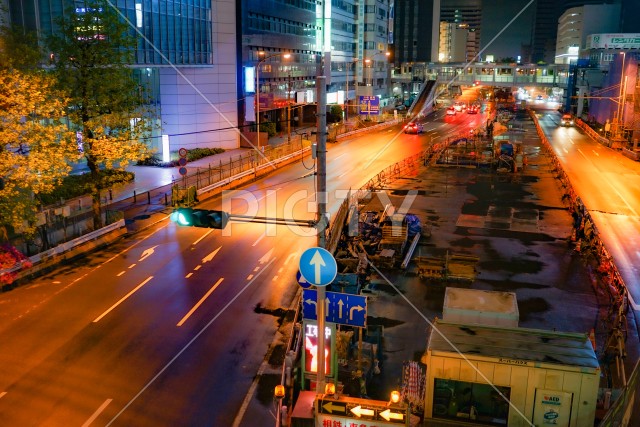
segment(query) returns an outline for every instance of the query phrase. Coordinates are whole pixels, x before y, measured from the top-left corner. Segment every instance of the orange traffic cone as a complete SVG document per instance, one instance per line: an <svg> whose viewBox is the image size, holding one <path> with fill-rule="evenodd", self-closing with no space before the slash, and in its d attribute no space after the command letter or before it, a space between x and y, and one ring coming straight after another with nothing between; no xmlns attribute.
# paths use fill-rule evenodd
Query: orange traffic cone
<svg viewBox="0 0 640 427"><path fill-rule="evenodd" d="M595 352L596 348L595 333L595 332L593 328L590 331L589 335L589 339L591 342L592 346Z"/></svg>

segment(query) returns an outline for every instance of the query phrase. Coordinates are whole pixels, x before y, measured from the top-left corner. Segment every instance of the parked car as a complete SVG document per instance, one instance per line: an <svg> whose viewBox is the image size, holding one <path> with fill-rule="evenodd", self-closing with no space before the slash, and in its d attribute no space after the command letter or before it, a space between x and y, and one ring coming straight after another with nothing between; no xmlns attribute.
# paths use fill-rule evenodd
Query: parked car
<svg viewBox="0 0 640 427"><path fill-rule="evenodd" d="M574 125L574 121L572 116L569 114L565 114L561 117L560 124L562 126L572 126Z"/></svg>
<svg viewBox="0 0 640 427"><path fill-rule="evenodd" d="M446 115L456 115L456 109L453 107L448 107L446 111Z"/></svg>
<svg viewBox="0 0 640 427"><path fill-rule="evenodd" d="M479 110L479 109L476 105L472 105L466 110L467 114L477 114Z"/></svg>
<svg viewBox="0 0 640 427"><path fill-rule="evenodd" d="M423 133L424 132L424 128L422 124L415 122L409 122L404 128L404 133L415 134Z"/></svg>

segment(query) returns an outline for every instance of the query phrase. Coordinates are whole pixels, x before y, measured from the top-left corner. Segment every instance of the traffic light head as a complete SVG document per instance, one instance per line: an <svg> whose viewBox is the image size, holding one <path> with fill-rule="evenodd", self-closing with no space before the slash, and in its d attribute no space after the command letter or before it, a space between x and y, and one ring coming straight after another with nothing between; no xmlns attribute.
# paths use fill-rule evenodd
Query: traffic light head
<svg viewBox="0 0 640 427"><path fill-rule="evenodd" d="M224 229L228 223L229 215L227 212L215 210L210 210L187 208L179 208L171 214L171 220L182 226L187 226L218 229Z"/></svg>

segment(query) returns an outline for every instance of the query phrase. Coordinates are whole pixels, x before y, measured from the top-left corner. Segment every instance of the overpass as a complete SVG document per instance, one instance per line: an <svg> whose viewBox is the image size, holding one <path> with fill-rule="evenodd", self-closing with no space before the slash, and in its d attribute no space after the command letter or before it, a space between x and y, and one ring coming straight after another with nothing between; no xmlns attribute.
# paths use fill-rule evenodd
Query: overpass
<svg viewBox="0 0 640 427"><path fill-rule="evenodd" d="M392 82L402 84L421 83L427 80L435 80L439 84L449 84L453 86L479 84L506 87L524 87L528 86L549 87L559 87L566 90L570 72L568 64L548 64L544 65L532 64L464 63L415 63L410 67L405 67L409 72L400 73L392 75Z"/></svg>

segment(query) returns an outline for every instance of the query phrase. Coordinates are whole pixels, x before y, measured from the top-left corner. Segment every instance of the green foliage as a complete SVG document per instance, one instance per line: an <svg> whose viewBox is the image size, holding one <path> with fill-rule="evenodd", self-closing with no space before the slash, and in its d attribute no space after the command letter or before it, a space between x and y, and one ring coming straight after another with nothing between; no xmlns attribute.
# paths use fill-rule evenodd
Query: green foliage
<svg viewBox="0 0 640 427"><path fill-rule="evenodd" d="M337 123L341 121L342 119L342 115L343 111L341 106L339 105L332 105L327 115L327 123Z"/></svg>
<svg viewBox="0 0 640 427"><path fill-rule="evenodd" d="M138 165L149 166L174 167L178 165L179 154L176 151L171 154L171 160L168 162L163 162L160 156L154 155L137 162ZM196 148L187 151L187 159L189 162L217 154L223 153L225 150L221 148Z"/></svg>
<svg viewBox="0 0 640 427"><path fill-rule="evenodd" d="M19 70L23 72L28 71L33 71L39 68L40 62L43 56L43 54L38 44L37 38L37 34L26 30L17 26L0 27L0 64L3 64L3 68L10 68Z"/></svg>
<svg viewBox="0 0 640 427"><path fill-rule="evenodd" d="M111 3L104 0L88 0L82 4L84 12L76 12L72 2L66 11L56 22L60 31L50 36L46 43L53 53L53 67L61 88L67 91L70 101L67 113L71 121L82 134L83 153L93 178L94 228L102 226L99 192L103 184L99 178L99 170L104 169L125 169L128 164L149 157L150 151L145 142L156 123L154 111L150 110L146 99L147 90L136 81L133 68L127 66L134 62L133 56L136 45L135 32L119 15Z"/></svg>
<svg viewBox="0 0 640 427"><path fill-rule="evenodd" d="M48 194L43 194L39 196L43 206L49 205L57 203L61 200L67 200L92 193L95 180L90 173L79 175L71 175L64 178L62 184ZM98 179L101 188L108 188L116 185L130 182L134 180L135 176L132 172L117 170L104 170L99 173Z"/></svg>
<svg viewBox="0 0 640 427"><path fill-rule="evenodd" d="M261 122L260 125L260 132L266 132L268 133L268 137L270 138L276 135L277 131L276 127L276 123L272 122Z"/></svg>

